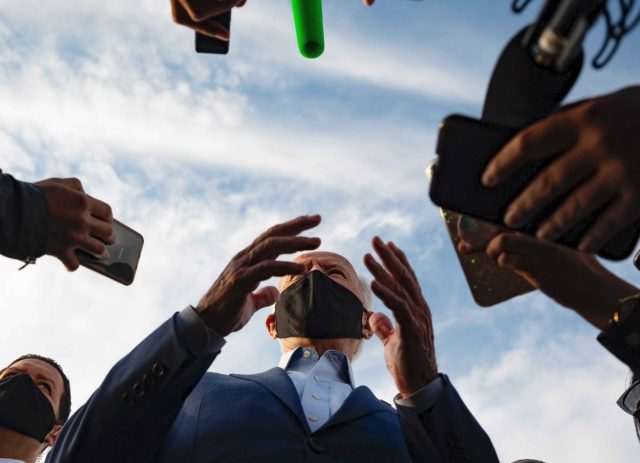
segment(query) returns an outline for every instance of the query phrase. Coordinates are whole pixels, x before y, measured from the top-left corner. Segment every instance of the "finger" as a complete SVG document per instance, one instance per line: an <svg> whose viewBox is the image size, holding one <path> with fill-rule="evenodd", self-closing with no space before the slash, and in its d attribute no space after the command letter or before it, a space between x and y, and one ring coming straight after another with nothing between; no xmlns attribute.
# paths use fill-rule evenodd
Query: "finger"
<svg viewBox="0 0 640 463"><path fill-rule="evenodd" d="M607 203L610 202L616 193L616 187L604 178L594 178L578 188L572 193L538 229L536 236L542 240L554 241L563 235L569 230L586 218L593 212L598 210Z"/></svg>
<svg viewBox="0 0 640 463"><path fill-rule="evenodd" d="M381 341L385 344L393 332L394 328L392 321L385 315L381 313L373 313L369 318L369 324L372 330Z"/></svg>
<svg viewBox="0 0 640 463"><path fill-rule="evenodd" d="M371 254L367 253L364 258L365 265L375 279L385 286L389 288L394 288L398 285L391 275L375 260Z"/></svg>
<svg viewBox="0 0 640 463"><path fill-rule="evenodd" d="M276 303L280 295L279 290L274 286L267 286L251 294L256 310L266 307L270 306Z"/></svg>
<svg viewBox="0 0 640 463"><path fill-rule="evenodd" d="M321 243L320 238L314 237L290 237L269 237L262 241L247 253L247 265L252 265L267 259L272 260L283 254L289 254L301 251L317 249Z"/></svg>
<svg viewBox="0 0 640 463"><path fill-rule="evenodd" d="M237 278L238 284L241 288L253 291L259 283L273 277L279 277L287 275L297 275L303 273L306 267L302 264L292 262L271 260L261 262L238 273Z"/></svg>
<svg viewBox="0 0 640 463"><path fill-rule="evenodd" d="M76 271L79 266L79 261L76 254L73 250L69 250L64 254L58 257L59 259L64 265L68 271Z"/></svg>
<svg viewBox="0 0 640 463"><path fill-rule="evenodd" d="M208 19L213 18L230 10L240 2L240 0L223 0L213 1L191 0L179 0L181 5L187 13L192 21L197 22L202 22Z"/></svg>
<svg viewBox="0 0 640 463"><path fill-rule="evenodd" d="M482 178L482 183L488 187L496 186L507 177L521 168L527 162L556 156L570 148L576 141L576 133L566 112L562 112L547 118L521 131L500 150L491 160L485 169Z"/></svg>
<svg viewBox="0 0 640 463"><path fill-rule="evenodd" d="M386 269L392 274L395 279L415 303L420 303L421 291L412 271L403 265L403 264L392 250L389 245L385 245L379 237L374 237L373 244L374 249L379 256Z"/></svg>
<svg viewBox="0 0 640 463"><path fill-rule="evenodd" d="M115 243L115 234L113 230L113 226L109 223L102 220L98 220L92 217L89 221L89 234L95 238L99 239L104 243L108 245Z"/></svg>
<svg viewBox="0 0 640 463"><path fill-rule="evenodd" d="M106 245L101 241L92 237L88 237L80 243L79 248L88 252L95 256L99 259L105 259L109 256Z"/></svg>
<svg viewBox="0 0 640 463"><path fill-rule="evenodd" d="M403 250L398 247L391 240L388 244L393 253L395 254L398 259L411 275L417 284L418 279L407 257Z"/></svg>
<svg viewBox="0 0 640 463"><path fill-rule="evenodd" d="M221 40L228 41L230 36L229 34L229 30L221 24L214 18L206 19L199 22L193 20L186 9L176 0L171 1L173 19L175 23L188 27L200 33L213 38Z"/></svg>
<svg viewBox="0 0 640 463"><path fill-rule="evenodd" d="M501 253L497 260L498 266L511 270L527 280L533 286L537 288L538 286L535 282L539 280L533 275L536 271L536 266L532 259L526 257L521 255L509 253Z"/></svg>
<svg viewBox="0 0 640 463"><path fill-rule="evenodd" d="M510 205L504 217L505 224L513 228L519 228L529 222L536 214L547 206L555 199L565 194L594 172L595 166L585 161L584 153L579 150L575 150L566 154L554 161L539 174L528 185Z"/></svg>
<svg viewBox="0 0 640 463"><path fill-rule="evenodd" d="M372 6L374 4L375 0L363 0L363 3L367 6Z"/></svg>
<svg viewBox="0 0 640 463"><path fill-rule="evenodd" d="M110 206L106 203L100 200L87 195L89 199L89 208L91 215L104 221L111 223L113 220L112 210Z"/></svg>
<svg viewBox="0 0 640 463"><path fill-rule="evenodd" d="M82 184L80 180L76 178L67 178L63 179L60 179L59 183L61 183L67 187L77 191L84 192ZM57 180L59 179L54 179Z"/></svg>
<svg viewBox="0 0 640 463"><path fill-rule="evenodd" d="M398 296L393 291L382 285L375 279L371 284L371 288L374 293L384 304L387 307L391 310L396 320L400 326L410 326L412 323L412 319L409 307L405 300Z"/></svg>
<svg viewBox="0 0 640 463"><path fill-rule="evenodd" d="M269 237L278 236L295 236L305 231L316 227L321 221L320 215L309 215L305 216L301 216L287 222L275 225L256 238L253 244L255 245Z"/></svg>
<svg viewBox="0 0 640 463"><path fill-rule="evenodd" d="M598 218L595 223L582 239L578 247L579 250L591 253L597 252L609 242L614 237L626 227L638 218L638 211L635 206L636 202L627 198L619 198L603 211Z"/></svg>
<svg viewBox="0 0 640 463"><path fill-rule="evenodd" d="M552 245L540 241L533 237L519 233L505 232L492 239L487 248L486 252L488 256L497 261L498 257L503 253L515 253L526 256L531 256L542 252Z"/></svg>

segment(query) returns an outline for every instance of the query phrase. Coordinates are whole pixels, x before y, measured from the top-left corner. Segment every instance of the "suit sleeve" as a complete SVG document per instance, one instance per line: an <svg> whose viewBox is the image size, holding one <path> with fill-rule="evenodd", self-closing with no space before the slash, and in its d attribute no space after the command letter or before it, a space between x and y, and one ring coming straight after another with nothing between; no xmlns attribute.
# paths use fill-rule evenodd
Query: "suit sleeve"
<svg viewBox="0 0 640 463"><path fill-rule="evenodd" d="M16 180L12 176L5 174L0 170L0 254L12 258L24 260L28 257L40 257L45 253L49 229L48 218L49 212L45 197L39 188L32 184Z"/></svg>
<svg viewBox="0 0 640 463"><path fill-rule="evenodd" d="M86 403L68 421L47 459L46 463L144 463L154 461L185 399L203 376L223 346L224 340L216 333L206 327L192 307L188 307L163 324L113 367L101 385Z"/></svg>
<svg viewBox="0 0 640 463"><path fill-rule="evenodd" d="M395 398L395 401L404 437L414 462L422 462L435 452L440 456L442 462L452 463L477 462L490 463L499 461L490 439L466 406L446 375L441 374L430 384L406 399Z"/></svg>

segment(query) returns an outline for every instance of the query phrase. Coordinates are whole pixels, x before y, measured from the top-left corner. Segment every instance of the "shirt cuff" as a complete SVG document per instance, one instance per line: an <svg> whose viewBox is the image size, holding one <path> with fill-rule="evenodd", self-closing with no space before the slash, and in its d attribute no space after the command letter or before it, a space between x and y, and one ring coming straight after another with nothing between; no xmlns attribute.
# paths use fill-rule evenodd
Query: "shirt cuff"
<svg viewBox="0 0 640 463"><path fill-rule="evenodd" d="M174 320L178 338L182 344L192 356L197 357L203 354L210 353L218 354L226 342L216 331L206 326L196 311L192 306L188 306L183 310L175 314Z"/></svg>
<svg viewBox="0 0 640 463"><path fill-rule="evenodd" d="M444 390L444 381L442 376L440 373L432 382L426 385L408 397L403 399L399 393L394 399L396 406L406 407L417 413L428 411L438 402Z"/></svg>

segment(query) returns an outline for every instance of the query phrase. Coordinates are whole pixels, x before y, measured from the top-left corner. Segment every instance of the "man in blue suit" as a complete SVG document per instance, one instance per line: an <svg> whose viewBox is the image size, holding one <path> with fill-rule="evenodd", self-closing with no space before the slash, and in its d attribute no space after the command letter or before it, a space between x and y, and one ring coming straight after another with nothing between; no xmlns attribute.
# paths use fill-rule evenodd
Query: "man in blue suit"
<svg viewBox="0 0 640 463"><path fill-rule="evenodd" d="M320 224L320 216L303 216L270 229L235 256L197 306L175 314L114 367L91 399L72 416L48 457L47 463L130 463L291 462L498 462L492 443L465 406L446 376L438 373L435 357L431 315L405 254L393 244L374 239L373 245L383 265L368 254L364 262L375 278L370 288L393 311L397 327L383 314L373 314L364 308L365 296L352 265L340 255L311 251L290 262L276 260L280 254L314 250L321 240L298 235ZM279 366L255 375L224 375L206 372L225 343L224 336L243 328L257 310L275 304L275 311L266 318L269 335L280 340L283 353ZM398 387L397 410L377 399L366 386L355 387L350 363L374 332L384 343L386 364ZM272 286L257 290L260 282L275 276L283 277L279 290Z"/></svg>

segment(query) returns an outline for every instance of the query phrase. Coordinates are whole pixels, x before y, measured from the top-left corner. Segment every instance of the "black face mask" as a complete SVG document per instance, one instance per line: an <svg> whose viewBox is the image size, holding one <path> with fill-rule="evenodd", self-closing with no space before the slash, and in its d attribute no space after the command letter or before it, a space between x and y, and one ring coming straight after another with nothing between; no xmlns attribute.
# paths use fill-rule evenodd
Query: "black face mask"
<svg viewBox="0 0 640 463"><path fill-rule="evenodd" d="M283 291L275 307L276 327L279 338L296 337L329 339L334 338L362 338L362 315L366 310L358 297L349 290L321 272L316 270L309 273Z"/></svg>
<svg viewBox="0 0 640 463"><path fill-rule="evenodd" d="M40 442L43 442L56 423L55 415L52 405L30 377L24 373L0 380L0 425L24 435L34 438Z"/></svg>

